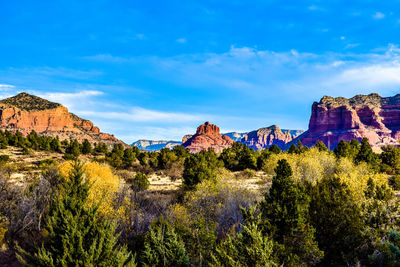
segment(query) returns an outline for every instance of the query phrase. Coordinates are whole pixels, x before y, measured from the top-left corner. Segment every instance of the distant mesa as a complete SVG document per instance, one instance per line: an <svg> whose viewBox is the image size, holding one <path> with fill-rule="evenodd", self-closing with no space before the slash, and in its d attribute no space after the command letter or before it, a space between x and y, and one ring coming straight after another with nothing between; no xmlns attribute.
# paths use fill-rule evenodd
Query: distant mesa
<svg viewBox="0 0 400 267"><path fill-rule="evenodd" d="M192 153L196 153L206 149L211 148L216 152L220 152L224 149L229 147L235 142L228 136L222 135L218 126L217 126L208 122L203 123L205 124L200 125L197 129L196 133L192 136L185 136L182 141L182 145L186 148L188 148Z"/></svg>
<svg viewBox="0 0 400 267"><path fill-rule="evenodd" d="M162 140L158 141L150 140L139 140L133 143L132 142L132 146L138 147L139 149L149 151L158 151L164 148L168 148L171 149L176 146L181 144L181 142L179 141L166 141Z"/></svg>
<svg viewBox="0 0 400 267"><path fill-rule="evenodd" d="M276 145L282 149L286 146L286 144L290 142L305 131L299 130L288 130L280 129L277 125L273 125L268 127L249 132L249 133L243 136L241 142L254 149L255 150L261 150L269 147L273 145Z"/></svg>
<svg viewBox="0 0 400 267"><path fill-rule="evenodd" d="M298 138L305 145L312 146L319 140L323 141L330 149L335 148L340 140L362 139L364 137L368 138L372 147L378 148L385 145L398 145L400 137L400 93L392 97L382 97L375 93L368 95L358 95L349 99L341 97L336 98L325 96L318 102L314 102L312 106L312 111L308 131Z"/></svg>
<svg viewBox="0 0 400 267"><path fill-rule="evenodd" d="M94 125L91 121L83 119L69 112L67 108L61 105L36 96L25 93L21 93L12 97L0 100L0 129L14 132L19 131L24 135L28 134L33 130L42 135L51 136L59 136L61 140L74 138L80 141L87 139L92 142L97 142L101 141L108 144L123 143L112 135L100 132L100 129Z"/></svg>

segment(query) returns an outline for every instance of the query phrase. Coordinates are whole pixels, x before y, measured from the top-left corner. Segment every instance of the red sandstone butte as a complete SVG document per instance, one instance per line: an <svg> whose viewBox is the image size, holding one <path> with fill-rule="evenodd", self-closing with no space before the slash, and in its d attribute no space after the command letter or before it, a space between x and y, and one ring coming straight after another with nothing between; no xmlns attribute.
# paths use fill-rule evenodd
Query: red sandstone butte
<svg viewBox="0 0 400 267"><path fill-rule="evenodd" d="M212 148L215 152L219 153L224 149L230 147L234 142L230 137L220 134L220 130L218 126L208 123L210 122L206 122L197 128L196 134L190 137L186 136L183 140L182 144L184 147L189 149L192 153L196 153L209 148Z"/></svg>
<svg viewBox="0 0 400 267"><path fill-rule="evenodd" d="M302 143L309 146L313 145L320 139L331 149L337 146L339 140L346 140L368 138L372 147L377 148L388 144L395 145L399 145L400 133L400 93L392 97L383 97L374 93L369 95L358 95L352 98L348 99L342 97L334 98L325 96L318 102L314 102L312 106L312 112L308 131L298 138Z"/></svg>
<svg viewBox="0 0 400 267"><path fill-rule="evenodd" d="M58 103L54 103L36 96L25 93L21 93L16 96L0 100L0 130L19 131L25 136L33 130L42 135L51 136L59 136L61 140L74 138L80 141L87 139L92 142L97 142L101 141L108 144L123 143L112 135L100 132L99 128L95 126L91 121L83 119L69 112L67 108Z"/></svg>

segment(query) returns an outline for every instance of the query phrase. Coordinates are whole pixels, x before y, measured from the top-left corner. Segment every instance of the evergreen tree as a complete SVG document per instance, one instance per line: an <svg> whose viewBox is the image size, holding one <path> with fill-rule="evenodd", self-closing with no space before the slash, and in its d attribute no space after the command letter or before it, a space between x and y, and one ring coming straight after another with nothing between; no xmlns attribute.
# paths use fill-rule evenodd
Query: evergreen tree
<svg viewBox="0 0 400 267"><path fill-rule="evenodd" d="M323 254L319 249L317 244L314 239L314 228L309 224L308 217L308 200L302 189L294 181L291 177L292 173L291 167L285 159L278 161L278 165L275 170L276 175L273 179L270 191L265 196L265 200L261 203L262 211L262 216L264 227L264 231L272 235L273 239L284 247L279 251L281 264L287 263L292 264L304 264L311 265L316 263L322 258Z"/></svg>
<svg viewBox="0 0 400 267"><path fill-rule="evenodd" d="M82 144L82 154L88 154L92 153L92 146L90 142L86 139L85 139Z"/></svg>
<svg viewBox="0 0 400 267"><path fill-rule="evenodd" d="M323 266L335 266L354 265L354 261L357 257L357 249L365 242L363 233L364 229L361 210L357 202L353 199L348 186L340 181L340 178L324 178L314 186L311 192L310 212L310 216L312 223L316 230L316 238L320 247L324 251L325 255L323 262Z"/></svg>
<svg viewBox="0 0 400 267"><path fill-rule="evenodd" d="M379 166L378 157L373 151L371 147L367 138L363 138L361 142L361 145L357 155L356 154L355 161L358 163L363 162L361 161L366 162L372 166L375 170L377 170Z"/></svg>
<svg viewBox="0 0 400 267"><path fill-rule="evenodd" d="M255 223L247 226L243 225L240 233L235 237L230 236L219 244L212 256L212 262L210 266L253 266L278 266L273 259L273 242L268 237L264 236Z"/></svg>
<svg viewBox="0 0 400 267"><path fill-rule="evenodd" d="M144 245L144 249L141 255L140 259L143 266L174 266L178 267L183 266L190 266L189 258L188 257L183 243L179 239L172 226L166 221L161 217L153 223L150 230L146 235Z"/></svg>
<svg viewBox="0 0 400 267"><path fill-rule="evenodd" d="M132 148L128 148L124 150L124 154L122 159L123 163L124 166L129 167L133 165L136 159L136 156Z"/></svg>
<svg viewBox="0 0 400 267"><path fill-rule="evenodd" d="M134 265L132 255L126 252L126 248L121 248L117 247L117 236L115 235L116 225L110 221L99 216L98 210L98 206L89 206L87 202L90 188L88 180L85 180L83 176L82 164L76 161L68 179L64 180L61 185L61 189L50 208L49 214L45 228L47 232L43 244L36 247L36 253L31 255L20 249L19 260L24 264L30 263L36 266L130 266Z"/></svg>
<svg viewBox="0 0 400 267"><path fill-rule="evenodd" d="M214 150L210 149L209 150L200 152L196 154L191 155L187 158L186 158L184 163L183 180L184 185L189 189L193 189L196 185L204 180L215 180L217 175L217 170L221 165Z"/></svg>
<svg viewBox="0 0 400 267"><path fill-rule="evenodd" d="M70 159L77 159L81 153L80 146L79 142L75 139L74 140L70 142L70 143L66 149L65 154L66 152L65 158Z"/></svg>
<svg viewBox="0 0 400 267"><path fill-rule="evenodd" d="M346 157L350 157L351 159L351 149L349 143L343 140L340 140L337 146L334 150L335 155L337 158Z"/></svg>
<svg viewBox="0 0 400 267"><path fill-rule="evenodd" d="M292 144L289 149L288 152L290 154L300 154L300 151L298 147L294 144Z"/></svg>
<svg viewBox="0 0 400 267"><path fill-rule="evenodd" d="M315 146L320 152L324 151L328 151L328 149L325 144L321 141L318 141Z"/></svg>
<svg viewBox="0 0 400 267"><path fill-rule="evenodd" d="M55 152L59 152L60 154L61 150L61 144L58 136L55 137L57 138L53 138L50 144L50 146L51 150Z"/></svg>
<svg viewBox="0 0 400 267"><path fill-rule="evenodd" d="M269 151L275 154L279 154L281 151L281 149L275 144L269 147Z"/></svg>

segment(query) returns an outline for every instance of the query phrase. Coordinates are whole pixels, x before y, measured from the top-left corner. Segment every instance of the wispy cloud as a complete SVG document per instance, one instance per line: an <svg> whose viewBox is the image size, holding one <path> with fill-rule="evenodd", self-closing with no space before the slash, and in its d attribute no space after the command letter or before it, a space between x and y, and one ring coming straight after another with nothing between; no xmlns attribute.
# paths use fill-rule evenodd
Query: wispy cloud
<svg viewBox="0 0 400 267"><path fill-rule="evenodd" d="M201 121L207 118L211 118L211 115L199 114L192 114L172 112L166 112L148 109L140 107L131 107L133 108L128 108L128 112L112 112L114 111L106 112L102 112L82 110L79 114L95 117L110 119L117 119L122 121L137 122L147 122L170 123L180 123L197 121Z"/></svg>
<svg viewBox="0 0 400 267"><path fill-rule="evenodd" d="M0 84L0 90L5 89L15 88L15 86L14 85L4 84Z"/></svg>
<svg viewBox="0 0 400 267"><path fill-rule="evenodd" d="M183 44L187 42L187 39L185 38L180 38L176 40L176 42L181 43Z"/></svg>
<svg viewBox="0 0 400 267"><path fill-rule="evenodd" d="M66 106L70 109L76 109L80 108L83 106L89 107L90 101L92 101L92 97L103 95L103 92L99 91L85 90L81 91L71 92L41 92L33 91L31 92L41 97L49 100L55 102L60 103Z"/></svg>
<svg viewBox="0 0 400 267"><path fill-rule="evenodd" d="M385 14L380 12L375 12L377 13L374 13L372 17L375 19L379 20L385 18Z"/></svg>

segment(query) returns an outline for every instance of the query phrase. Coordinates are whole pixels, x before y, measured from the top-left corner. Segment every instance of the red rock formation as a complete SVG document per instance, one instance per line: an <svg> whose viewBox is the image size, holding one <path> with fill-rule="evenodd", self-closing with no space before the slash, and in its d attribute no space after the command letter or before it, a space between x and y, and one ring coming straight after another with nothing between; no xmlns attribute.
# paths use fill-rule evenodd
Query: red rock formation
<svg viewBox="0 0 400 267"><path fill-rule="evenodd" d="M299 138L304 145L313 145L319 140L323 141L328 147L334 148L340 140L362 139L364 137L368 138L372 146L377 148L388 144L397 145L400 138L400 94L393 97L382 97L377 94L371 94L369 95L358 95L350 99L340 97L334 98L325 96L319 102L315 102L312 106L312 112L309 124L309 130Z"/></svg>
<svg viewBox="0 0 400 267"><path fill-rule="evenodd" d="M218 153L224 149L231 146L234 142L230 137L226 136L220 134L220 129L215 125L206 122L198 127L195 135L188 138L186 135L183 139L182 144L184 147L189 149L192 153L196 153L206 149L211 148Z"/></svg>
<svg viewBox="0 0 400 267"><path fill-rule="evenodd" d="M241 139L241 143L243 143L252 148L256 150L260 150L269 147L273 145L278 145L278 147L282 148L296 137L304 131L297 130L291 131L293 130L281 130L277 125L273 125L265 128L261 128L255 131L250 132Z"/></svg>
<svg viewBox="0 0 400 267"><path fill-rule="evenodd" d="M98 127L94 126L91 121L82 119L71 113L69 113L67 108L59 104L51 102L41 98L24 93L21 93L13 97L5 99L0 101L0 129L14 131L19 131L26 136L33 130L40 134L50 136L59 136L61 140L73 138L77 139L81 141L87 139L92 142L97 142L101 141L110 144L121 142L112 135L101 133Z"/></svg>

